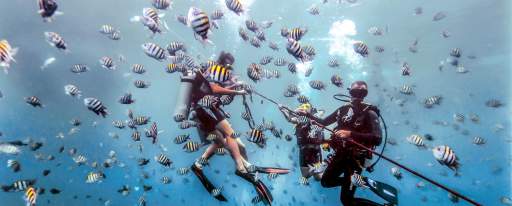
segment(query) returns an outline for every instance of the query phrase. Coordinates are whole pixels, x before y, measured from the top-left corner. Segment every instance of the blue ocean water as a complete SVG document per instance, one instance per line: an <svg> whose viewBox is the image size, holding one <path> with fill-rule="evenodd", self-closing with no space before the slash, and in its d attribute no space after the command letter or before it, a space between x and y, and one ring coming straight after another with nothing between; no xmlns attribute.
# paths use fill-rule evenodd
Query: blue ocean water
<svg viewBox="0 0 512 206"><path fill-rule="evenodd" d="M331 74L341 75L346 85L357 79L366 80L371 87L367 101L380 107L389 127L389 137L397 141L397 145L388 145L385 154L485 205L503 205L500 199L511 198L510 169L510 77L510 32L510 1L453 0L411 1L386 0L330 1L324 4L320 1L296 0L290 1L248 0L242 1L247 10L243 15L237 16L226 8L223 0L207 1L174 1L171 9L163 11L170 30L151 39L148 31L142 24L128 21L132 16L141 15L143 8L152 6L149 0L129 1L116 0L59 1L59 10L65 13L46 24L37 13L36 1L3 1L0 5L0 37L19 49L8 74L0 74L0 90L4 96L0 100L0 141L31 139L44 142L44 146L34 153L24 147L19 155L0 154L0 185L7 185L19 179L37 179L36 187L58 188L62 193L39 195L37 205L105 205L136 205L143 195L149 205L252 205L251 200L256 194L251 185L234 175L234 165L229 156L215 156L205 172L213 182L223 187L229 203L219 203L209 195L191 173L185 176L177 175L176 168L189 167L205 148L196 153L187 153L171 141L179 134L190 134L195 141L199 141L195 129L181 130L172 118L179 86L179 75L165 73L165 62L159 62L143 54L141 43L153 42L163 46L172 41L184 41L190 55L200 61L216 58L220 51L232 52L236 59L235 71L242 79L255 85L256 90L292 108L299 106L296 98L282 97L289 84L297 84L315 106L332 113L341 104L330 96L347 91L330 84ZM299 186L298 156L293 150L295 143L275 138L270 133L267 147L263 150L243 139L249 151L250 161L256 164L292 168L293 172L265 182L272 190L275 205L339 205L339 188L327 189L311 179L310 186ZM297 63L285 50L286 40L279 35L281 27L299 27L308 27L308 32L300 43L315 46L317 55L308 67L314 68L311 76L305 78L303 65L297 74L291 74L286 67L263 66L281 71L281 78L264 80L253 84L246 75L246 67L268 55ZM390 173L391 164L382 160L372 172L364 175L399 188L400 205L468 205L463 200L456 204L449 200L447 192L427 183L422 189L416 186L420 179L402 170L403 178L397 181ZM216 30L212 30L211 40L215 45L203 45L194 38L192 30L175 20L176 14L186 15L191 5L210 13L219 8L226 14ZM130 137L130 129L120 130L112 126L112 120L125 120L128 107L138 115L148 115L163 131L156 146L143 136L143 153L139 152ZM417 134L432 134L435 140L427 142L428 146L450 145L461 161L460 176L455 177L452 171L436 162L430 150L420 150L406 141L406 136ZM126 166L103 169L107 177L102 183L85 184L86 173L96 170L87 165L76 166L66 151L74 147L91 162L104 162L111 150L116 152L118 161ZM287 134L293 134L293 126L285 121L275 105L255 96L251 108L257 121L271 120ZM265 30L267 41L258 49L238 37L238 27L244 27L248 18L257 22L273 21L272 27ZM82 100L65 95L63 87L68 84L75 84L82 90L84 97L98 97L108 108L110 115L104 119L87 110ZM239 117L242 110L241 98L237 97L225 110L233 115L230 121L237 132L249 131L248 124ZM66 54L48 45L44 38L45 31L59 32L68 44L70 52ZM445 63L442 70L438 69L441 61L445 61L452 48L461 48L462 56L459 61L469 72L463 74L455 72L455 67ZM100 67L98 60L103 56L117 57L122 54L127 60L117 70L109 71ZM23 192L0 192L1 205L24 205ZM113 41L98 32L102 24L110 24L121 30L121 40ZM352 52L352 41L363 41L370 46L370 57L364 58ZM168 150L163 152L173 160L173 169L165 169L152 159L162 152L161 144ZM452 120L455 113L480 115L480 123L473 123L467 118L463 124ZM422 103L425 97L443 95L442 104L426 109ZM117 99L126 92L132 92L137 102L129 106L118 104ZM24 103L23 97L37 95L46 107L34 108ZM70 73L71 64L89 64L90 71L80 74ZM309 80L321 80L328 84L326 90L319 91L309 88ZM143 64L148 71L145 75L128 74L132 64ZM21 163L22 171L15 173L5 166L8 159L16 159ZM83 123L76 134L67 134L72 127L68 121L78 117ZM403 84L414 85L414 95L406 96L397 91ZM137 78L152 82L148 89L137 89L132 84ZM400 76L401 62L407 62L412 68L412 76ZM498 99L506 105L491 109L484 104L488 99ZM383 202L368 190L358 190L356 195ZM372 25L386 30L382 36L372 35L367 31ZM129 195L123 196L116 191L125 184L133 188ZM332 56L342 64L337 68L328 68L327 63ZM487 139L486 144L478 146L471 142L476 135ZM35 159L37 153L56 156L53 161ZM136 158L151 158L151 163L143 167L137 165ZM42 71L40 67L49 56L57 60ZM320 14L316 16L306 12L313 4L319 8ZM267 47L268 41L276 42L281 49L276 52ZM431 20L437 12L443 12L447 17L438 21ZM172 184L164 185L160 181L163 176L171 176ZM417 39L417 53L410 52L409 47ZM385 49L381 54L372 50L377 44ZM153 190L142 192L142 185L152 185ZM422 14L413 15L416 7L422 7ZM150 179L141 179L142 172L150 173ZM41 172L46 169L52 170L45 178ZM442 31L450 32L450 37L442 38ZM447 126L432 123L446 120ZM65 134L63 140L55 137L61 132ZM118 133L119 139L112 138L109 133ZM57 153L61 146L65 147L65 153ZM397 100L405 101L401 107Z"/></svg>

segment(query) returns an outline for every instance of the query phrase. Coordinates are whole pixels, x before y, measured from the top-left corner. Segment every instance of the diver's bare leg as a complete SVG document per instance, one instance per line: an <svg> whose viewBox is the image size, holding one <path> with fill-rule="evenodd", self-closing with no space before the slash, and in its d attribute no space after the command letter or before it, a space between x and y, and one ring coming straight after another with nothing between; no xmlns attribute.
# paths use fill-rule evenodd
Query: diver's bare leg
<svg viewBox="0 0 512 206"><path fill-rule="evenodd" d="M240 138L236 138L237 143L240 151L241 155L245 161L248 161L249 160L247 154L247 152L245 146L241 140Z"/></svg>
<svg viewBox="0 0 512 206"><path fill-rule="evenodd" d="M242 172L246 172L240 152L238 145L238 144L235 138L233 138L233 134L234 132L231 126L227 120L223 120L216 125L217 129L223 133L224 137L226 137L226 146L228 150L229 150L232 157L235 162L237 170L241 171Z"/></svg>

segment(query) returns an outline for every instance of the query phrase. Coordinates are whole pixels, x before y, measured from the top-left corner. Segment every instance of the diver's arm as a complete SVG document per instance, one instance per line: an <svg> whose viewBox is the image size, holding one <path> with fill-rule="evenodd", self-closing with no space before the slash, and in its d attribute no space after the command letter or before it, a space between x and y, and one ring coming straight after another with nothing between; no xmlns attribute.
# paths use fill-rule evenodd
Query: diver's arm
<svg viewBox="0 0 512 206"><path fill-rule="evenodd" d="M369 111L370 120L371 126L372 131L370 133L366 133L354 132L352 131L350 136L355 140L359 142L363 142L378 146L379 145L381 144L382 140L382 133L380 125L379 117L378 116L375 112L371 111Z"/></svg>
<svg viewBox="0 0 512 206"><path fill-rule="evenodd" d="M245 91L239 91L225 88L220 86L215 83L211 83L210 81L210 87L211 89L214 94L227 95L238 95L245 94Z"/></svg>
<svg viewBox="0 0 512 206"><path fill-rule="evenodd" d="M285 109L284 107L282 108L280 107L279 109L284 116L287 120L288 122L296 124L298 123L297 118L291 115L289 111L290 110Z"/></svg>
<svg viewBox="0 0 512 206"><path fill-rule="evenodd" d="M307 117L312 120L324 126L328 126L336 122L337 118L337 116L339 109L338 109L326 117L322 119L313 115L309 114L307 114Z"/></svg>

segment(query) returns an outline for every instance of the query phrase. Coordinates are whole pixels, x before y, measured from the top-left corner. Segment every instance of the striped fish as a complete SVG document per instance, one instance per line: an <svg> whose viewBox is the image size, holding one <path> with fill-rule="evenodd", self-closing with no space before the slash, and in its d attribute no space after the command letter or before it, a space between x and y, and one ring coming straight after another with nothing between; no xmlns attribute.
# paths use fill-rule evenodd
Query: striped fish
<svg viewBox="0 0 512 206"><path fill-rule="evenodd" d="M120 40L121 38L121 33L118 31L116 31L111 34L107 36L112 40Z"/></svg>
<svg viewBox="0 0 512 206"><path fill-rule="evenodd" d="M215 188L211 191L211 195L215 197L220 195L223 189L222 187L220 188Z"/></svg>
<svg viewBox="0 0 512 206"><path fill-rule="evenodd" d="M320 12L318 7L316 6L314 6L310 8L309 7L308 11L310 14L316 16L314 15L319 15Z"/></svg>
<svg viewBox="0 0 512 206"><path fill-rule="evenodd" d="M482 145L486 143L485 139L481 137L477 136L475 136L473 140L473 144L478 145Z"/></svg>
<svg viewBox="0 0 512 206"><path fill-rule="evenodd" d="M469 118L472 122L477 123L480 121L480 118L477 114L473 113L469 115Z"/></svg>
<svg viewBox="0 0 512 206"><path fill-rule="evenodd" d="M404 62L401 67L401 75L404 76L410 76L411 72L411 68L409 64L406 62Z"/></svg>
<svg viewBox="0 0 512 206"><path fill-rule="evenodd" d="M140 64L136 64L132 65L132 72L136 74L142 74L146 73L146 68L145 70L144 65Z"/></svg>
<svg viewBox="0 0 512 206"><path fill-rule="evenodd" d="M279 49L278 45L274 42L270 41L268 45L269 48L275 51L278 51Z"/></svg>
<svg viewBox="0 0 512 206"><path fill-rule="evenodd" d="M297 97L297 101L302 104L307 103L309 102L309 98L307 96L303 95L300 95Z"/></svg>
<svg viewBox="0 0 512 206"><path fill-rule="evenodd" d="M73 66L72 64L71 70L70 68L71 72L76 73L82 73L87 71L90 69L86 66L88 65L82 64L74 64Z"/></svg>
<svg viewBox="0 0 512 206"><path fill-rule="evenodd" d="M246 28L251 31L254 32L258 31L259 29L257 24L254 20L250 19L247 19L245 22Z"/></svg>
<svg viewBox="0 0 512 206"><path fill-rule="evenodd" d="M132 132L131 137L133 141L140 141L141 135L139 131L136 130Z"/></svg>
<svg viewBox="0 0 512 206"><path fill-rule="evenodd" d="M439 105L442 98L441 96L433 96L426 98L424 101L424 106L427 108L432 108L434 104Z"/></svg>
<svg viewBox="0 0 512 206"><path fill-rule="evenodd" d="M147 137L153 138L152 139L152 143L155 144L158 136L159 131L158 131L156 122L153 122L153 123L150 128L150 129L145 131L146 138Z"/></svg>
<svg viewBox="0 0 512 206"><path fill-rule="evenodd" d="M255 37L259 39L261 41L266 41L266 39L265 35L263 31L257 31L255 35Z"/></svg>
<svg viewBox="0 0 512 206"><path fill-rule="evenodd" d="M21 169L21 164L16 160L10 159L8 160L7 161L7 167L12 169L12 171L16 173L17 171L18 173Z"/></svg>
<svg viewBox="0 0 512 206"><path fill-rule="evenodd" d="M142 48L147 56L151 57L159 61L163 61L163 60L168 58L165 49L154 43L144 43L143 45L142 43Z"/></svg>
<svg viewBox="0 0 512 206"><path fill-rule="evenodd" d="M341 76L334 74L331 78L331 83L337 87L343 87L343 81L341 77Z"/></svg>
<svg viewBox="0 0 512 206"><path fill-rule="evenodd" d="M134 86L137 88L147 88L151 85L150 82L149 82L142 80L135 80L134 82Z"/></svg>
<svg viewBox="0 0 512 206"><path fill-rule="evenodd" d="M187 167L181 167L183 168L178 168L177 173L179 175L184 175L188 174L189 170L189 168Z"/></svg>
<svg viewBox="0 0 512 206"><path fill-rule="evenodd" d="M271 180L275 179L279 176L278 175L277 173L269 173L267 176L268 179Z"/></svg>
<svg viewBox="0 0 512 206"><path fill-rule="evenodd" d="M241 40L247 41L249 40L249 36L246 30L240 27L238 31L239 36L243 39Z"/></svg>
<svg viewBox="0 0 512 206"><path fill-rule="evenodd" d="M450 56L458 58L461 56L461 53L459 48L453 48L450 53Z"/></svg>
<svg viewBox="0 0 512 206"><path fill-rule="evenodd" d="M16 191L16 192L28 190L27 189L32 186L36 183L36 180L34 179L28 180L28 179L26 180L18 180L14 182L10 185L6 185L2 186L2 190L6 192L11 191Z"/></svg>
<svg viewBox="0 0 512 206"><path fill-rule="evenodd" d="M262 202L262 197L258 195L256 196L251 199L251 203L254 205L258 204L258 203Z"/></svg>
<svg viewBox="0 0 512 206"><path fill-rule="evenodd" d="M266 65L270 63L273 59L273 57L271 56L265 56L261 58L260 63L262 65Z"/></svg>
<svg viewBox="0 0 512 206"><path fill-rule="evenodd" d="M118 102L122 104L131 104L135 102L135 100L133 98L131 93L125 93L124 95L119 98Z"/></svg>
<svg viewBox="0 0 512 206"><path fill-rule="evenodd" d="M99 61L102 67L109 70L114 70L116 69L116 65L114 63L113 59L111 57L105 56L103 57L102 57Z"/></svg>
<svg viewBox="0 0 512 206"><path fill-rule="evenodd" d="M288 85L287 90L288 91L294 94L299 94L300 92L300 90L298 86L293 84L289 84L291 85Z"/></svg>
<svg viewBox="0 0 512 206"><path fill-rule="evenodd" d="M174 56L175 55L177 51L182 51L186 52L186 49L184 43L182 42L172 41L174 42L170 42L166 48L169 54Z"/></svg>
<svg viewBox="0 0 512 206"><path fill-rule="evenodd" d="M116 31L117 31L112 25L106 24L104 25L102 25L100 29L100 33L105 34L111 34L115 32Z"/></svg>
<svg viewBox="0 0 512 206"><path fill-rule="evenodd" d="M351 188L355 186L356 187L368 188L368 186L362 176L356 173L355 173L351 175Z"/></svg>
<svg viewBox="0 0 512 206"><path fill-rule="evenodd" d="M314 67L310 67L306 68L306 71L304 72L304 76L307 77L308 77L312 74L313 68Z"/></svg>
<svg viewBox="0 0 512 206"><path fill-rule="evenodd" d="M301 61L304 62L308 61L309 58L305 53L302 48L302 47L299 42L294 40L290 38L287 43L287 52L296 58L296 59Z"/></svg>
<svg viewBox="0 0 512 206"><path fill-rule="evenodd" d="M280 30L280 32L281 36L286 38L290 38L289 36L290 32L289 31L286 27L282 27ZM298 41L297 39L294 40Z"/></svg>
<svg viewBox="0 0 512 206"><path fill-rule="evenodd" d="M307 45L303 47L303 49L304 53L310 57L311 58L315 56L316 54L316 50L313 46L309 45Z"/></svg>
<svg viewBox="0 0 512 206"><path fill-rule="evenodd" d="M218 10L213 11L211 15L210 16L212 20L219 20L223 18L224 14L222 11L223 10L216 9Z"/></svg>
<svg viewBox="0 0 512 206"><path fill-rule="evenodd" d="M223 155L227 154L227 150L224 148L218 148L215 150L215 154L219 155Z"/></svg>
<svg viewBox="0 0 512 206"><path fill-rule="evenodd" d="M445 145L440 145L442 146L437 146L432 149L433 155L438 162L443 165L445 165L451 169L457 172L459 166L458 159L454 152L450 147Z"/></svg>
<svg viewBox="0 0 512 206"><path fill-rule="evenodd" d="M63 13L61 12L57 12L58 5L57 4L54 0L37 0L39 9L38 12L39 16L40 14L44 21L45 22L49 22L53 21L53 18L51 18L55 15L60 15Z"/></svg>
<svg viewBox="0 0 512 206"><path fill-rule="evenodd" d="M86 177L86 181L85 182L89 184L100 182L105 178L105 175L103 173L99 172L89 172Z"/></svg>
<svg viewBox="0 0 512 206"><path fill-rule="evenodd" d="M53 32L44 32L45 37L47 42L52 46L57 48L61 50L68 51L67 49L67 45L63 38L57 33Z"/></svg>
<svg viewBox="0 0 512 206"><path fill-rule="evenodd" d="M184 151L189 153L198 151L200 147L200 144L198 142L192 141L188 141L183 147Z"/></svg>
<svg viewBox="0 0 512 206"><path fill-rule="evenodd" d="M503 106L503 102L497 99L490 99L486 101L485 104L487 107L496 108Z"/></svg>
<svg viewBox="0 0 512 206"><path fill-rule="evenodd" d="M10 63L13 62L15 62L14 56L15 56L18 50L17 48L12 48L8 41L4 39L2 40L0 40L0 67L4 67L4 72L7 73L8 73L8 68L10 67Z"/></svg>
<svg viewBox="0 0 512 206"><path fill-rule="evenodd" d="M215 141L218 137L215 133L211 133L207 135L206 140L211 141Z"/></svg>
<svg viewBox="0 0 512 206"><path fill-rule="evenodd" d="M73 126L80 126L81 125L81 121L77 118L73 118L75 119L70 120L70 124Z"/></svg>
<svg viewBox="0 0 512 206"><path fill-rule="evenodd" d="M65 85L64 88L66 95L67 95L79 98L81 97L81 92L77 86L70 84L69 85Z"/></svg>
<svg viewBox="0 0 512 206"><path fill-rule="evenodd" d="M392 167L391 169L391 173L396 179L400 180L402 177L402 175L398 167Z"/></svg>
<svg viewBox="0 0 512 206"><path fill-rule="evenodd" d="M415 134L409 136L405 139L410 143L413 144L419 147L426 147L426 145L425 144L422 136Z"/></svg>
<svg viewBox="0 0 512 206"><path fill-rule="evenodd" d="M208 15L203 11L195 7L191 7L188 12L188 18L187 16L188 23L187 25L193 29L196 39L200 38L201 42L205 43L206 42L210 42L208 39L208 33L210 29L210 21Z"/></svg>
<svg viewBox="0 0 512 206"><path fill-rule="evenodd" d="M165 10L169 8L171 4L171 0L152 0L152 4L156 9Z"/></svg>
<svg viewBox="0 0 512 206"><path fill-rule="evenodd" d="M288 70L293 74L295 74L297 70L296 65L293 63L289 63L288 66Z"/></svg>
<svg viewBox="0 0 512 206"><path fill-rule="evenodd" d="M146 206L146 201L144 197L145 196L141 196L138 200L138 206Z"/></svg>
<svg viewBox="0 0 512 206"><path fill-rule="evenodd" d="M216 82L223 83L230 79L231 77L231 70L221 65L216 64L208 69L208 77L212 80Z"/></svg>
<svg viewBox="0 0 512 206"><path fill-rule="evenodd" d="M218 99L218 98L212 95L206 95L198 101L198 105L207 108L211 108L216 106L219 100Z"/></svg>
<svg viewBox="0 0 512 206"><path fill-rule="evenodd" d="M466 117L462 114L460 113L457 113L453 114L453 117L454 121L459 122L464 122L465 118Z"/></svg>
<svg viewBox="0 0 512 206"><path fill-rule="evenodd" d="M43 107L43 106L40 99L38 97L34 96L29 96L31 97L25 97L25 102L30 105L34 107Z"/></svg>
<svg viewBox="0 0 512 206"><path fill-rule="evenodd" d="M274 61L274 65L277 66L284 66L288 64L288 62L283 58L276 58Z"/></svg>
<svg viewBox="0 0 512 206"><path fill-rule="evenodd" d="M186 141L190 139L190 135L186 134L184 135L179 135L175 137L174 142L176 144L182 144L186 142Z"/></svg>
<svg viewBox="0 0 512 206"><path fill-rule="evenodd" d="M234 99L235 98L231 95L222 95L219 99L222 105L229 105Z"/></svg>
<svg viewBox="0 0 512 206"><path fill-rule="evenodd" d="M87 158L86 157L82 155L77 155L79 156L73 157L73 161L78 165L80 166L81 165L85 164L87 162Z"/></svg>
<svg viewBox="0 0 512 206"><path fill-rule="evenodd" d="M108 114L107 109L100 100L99 100L95 98L85 98L84 101L84 105L91 111L98 115L100 115L105 118Z"/></svg>
<svg viewBox="0 0 512 206"><path fill-rule="evenodd" d="M317 90L321 90L325 89L325 85L322 81L318 80L311 80L309 83L310 87Z"/></svg>
<svg viewBox="0 0 512 206"><path fill-rule="evenodd" d="M411 86L407 85L404 84L400 89L400 91L399 89L400 93L407 95L409 95L413 94L413 90Z"/></svg>
<svg viewBox="0 0 512 206"><path fill-rule="evenodd" d="M179 124L179 128L182 129L186 129L197 126L197 123L196 123L192 121L183 121Z"/></svg>
<svg viewBox="0 0 512 206"><path fill-rule="evenodd" d="M456 67L456 72L459 73L463 74L469 72L464 66L463 64L459 63Z"/></svg>
<svg viewBox="0 0 512 206"><path fill-rule="evenodd" d="M261 47L261 43L259 39L255 36L254 37L250 39L249 43L256 48L260 48Z"/></svg>
<svg viewBox="0 0 512 206"><path fill-rule="evenodd" d="M308 178L307 178L303 176L302 175L299 179L298 184L299 182L299 185L307 186L309 185L309 181Z"/></svg>
<svg viewBox="0 0 512 206"><path fill-rule="evenodd" d="M374 50L379 53L381 53L385 51L385 48L382 46L377 45L377 46L374 47Z"/></svg>
<svg viewBox="0 0 512 206"><path fill-rule="evenodd" d="M246 120L246 121L251 119L250 113L246 112L242 112L241 114L241 118L245 120Z"/></svg>
<svg viewBox="0 0 512 206"><path fill-rule="evenodd" d="M265 144L265 138L262 130L258 129L251 129L247 134L247 139L250 143L251 142L258 144L260 147Z"/></svg>
<svg viewBox="0 0 512 206"><path fill-rule="evenodd" d="M136 116L138 117L134 117L133 120L136 125L143 125L147 124L150 120L150 118L146 116Z"/></svg>
<svg viewBox="0 0 512 206"><path fill-rule="evenodd" d="M328 66L332 68L336 68L339 67L339 63L337 59L334 57L330 57L328 61Z"/></svg>
<svg viewBox="0 0 512 206"><path fill-rule="evenodd" d="M176 20L184 25L188 25L188 21L187 16L186 16L179 14L177 15L176 16Z"/></svg>
<svg viewBox="0 0 512 206"><path fill-rule="evenodd" d="M244 11L243 6L240 0L225 0L225 3L228 9L232 11L236 14L240 16Z"/></svg>
<svg viewBox="0 0 512 206"><path fill-rule="evenodd" d="M305 34L307 33L308 29L306 28L302 28L296 27L298 28L294 28L288 31L284 37L290 38L296 41L300 41ZM282 36L284 33L283 29L281 32ZM286 29L285 27L284 29Z"/></svg>
<svg viewBox="0 0 512 206"><path fill-rule="evenodd" d="M27 206L35 206L36 204L37 198L37 194L36 190L32 187L28 187L26 191L25 192L24 198Z"/></svg>
<svg viewBox="0 0 512 206"><path fill-rule="evenodd" d="M117 128L121 129L125 128L125 126L124 122L123 122L119 120L114 120L113 122L112 120L112 125Z"/></svg>
<svg viewBox="0 0 512 206"><path fill-rule="evenodd" d="M367 57L369 55L369 51L368 46L364 43L360 41L356 41L353 45L354 52L358 53L359 54L363 57Z"/></svg>
<svg viewBox="0 0 512 206"><path fill-rule="evenodd" d="M165 167L171 167L169 166L173 163L172 162L167 156L163 154L159 154L158 156L155 156L155 160L159 163Z"/></svg>
<svg viewBox="0 0 512 206"><path fill-rule="evenodd" d="M167 65L166 68L166 72L169 73L174 73L178 71L179 70L179 66L177 64L171 63Z"/></svg>
<svg viewBox="0 0 512 206"><path fill-rule="evenodd" d="M163 184L170 184L171 183L171 179L167 176L165 176L161 178L162 185Z"/></svg>

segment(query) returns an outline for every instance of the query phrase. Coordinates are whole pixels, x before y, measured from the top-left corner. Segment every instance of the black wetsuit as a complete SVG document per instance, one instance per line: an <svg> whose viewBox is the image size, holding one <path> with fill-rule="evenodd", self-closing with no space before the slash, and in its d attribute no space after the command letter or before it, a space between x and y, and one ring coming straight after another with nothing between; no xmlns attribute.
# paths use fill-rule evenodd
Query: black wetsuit
<svg viewBox="0 0 512 206"><path fill-rule="evenodd" d="M214 131L217 124L227 118L225 114L220 107L220 102L208 108L200 106L198 103L204 96L209 95L213 95L208 80L203 77L203 75L196 71L196 77L193 82L194 86L192 93L192 100L193 104L192 107L196 114L196 120L199 124L198 128L207 133Z"/></svg>
<svg viewBox="0 0 512 206"><path fill-rule="evenodd" d="M334 149L334 154L329 155L328 160L328 166L324 172L322 178L321 183L323 187L334 187L341 186L340 199L343 205L348 206L356 205L353 203L356 187L351 187L351 175L355 173L361 174L365 160L371 158L371 154L367 151L362 150L356 146L352 145L348 142L336 141L337 137L332 137L331 147ZM349 130L352 134L350 138L370 148L373 148L381 143L381 133L379 120L375 109L362 105L355 107L348 104L338 109L324 119L314 119L319 123L326 126L337 123L335 130ZM343 178L339 176L343 174Z"/></svg>
<svg viewBox="0 0 512 206"><path fill-rule="evenodd" d="M310 122L305 124L296 124L295 134L297 138L297 144L299 148L299 161L300 167L307 167L313 165L322 161L322 155L320 145L322 138L318 137L318 135L312 136L310 134L311 130L311 126Z"/></svg>

